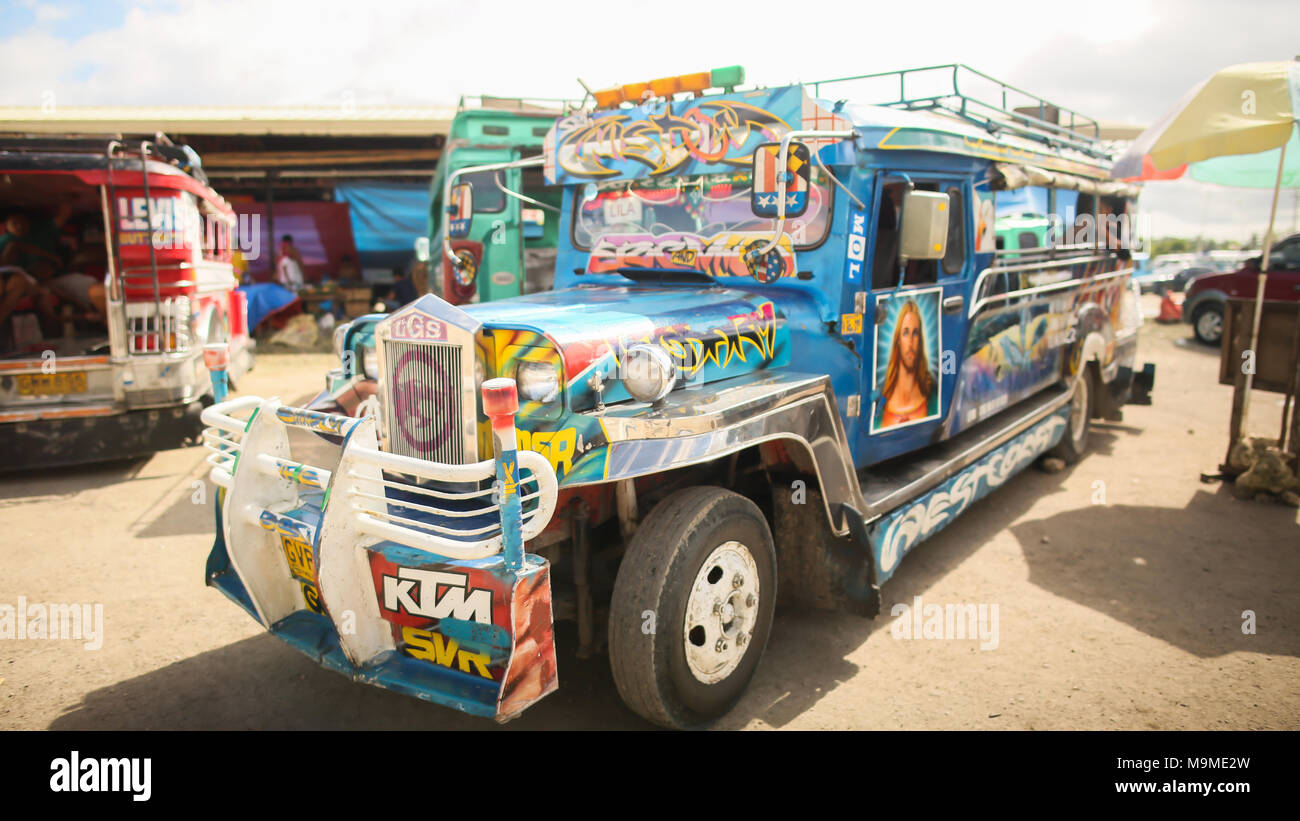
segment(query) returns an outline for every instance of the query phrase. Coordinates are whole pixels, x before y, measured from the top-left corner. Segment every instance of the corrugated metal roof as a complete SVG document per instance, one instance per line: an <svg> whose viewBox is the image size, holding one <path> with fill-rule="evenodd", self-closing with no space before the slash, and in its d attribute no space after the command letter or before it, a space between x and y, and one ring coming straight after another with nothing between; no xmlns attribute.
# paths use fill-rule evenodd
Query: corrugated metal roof
<svg viewBox="0 0 1300 821"><path fill-rule="evenodd" d="M157 131L190 134L255 134L343 136L409 136L447 134L456 111L454 106L358 106L351 108L340 106L147 106L131 107L109 106L60 106L49 111L40 107L0 106L0 131L15 133L149 133Z"/></svg>

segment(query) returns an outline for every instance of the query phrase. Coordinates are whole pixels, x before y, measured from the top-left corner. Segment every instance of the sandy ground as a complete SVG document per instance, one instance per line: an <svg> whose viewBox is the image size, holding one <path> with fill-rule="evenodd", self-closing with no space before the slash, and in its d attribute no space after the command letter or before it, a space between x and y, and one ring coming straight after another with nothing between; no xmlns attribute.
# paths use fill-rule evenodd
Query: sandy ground
<svg viewBox="0 0 1300 821"><path fill-rule="evenodd" d="M911 553L884 589L885 614L873 621L835 613L780 611L766 655L743 701L718 726L729 728L964 728L1238 729L1300 727L1300 522L1296 509L1235 500L1226 488L1198 481L1223 458L1231 390L1216 383L1218 354L1191 342L1188 328L1147 324L1140 355L1158 364L1154 406L1127 408L1124 423L1095 426L1091 454L1074 468L1053 475L1030 469L972 508L962 519ZM346 680L317 666L276 640L201 580L211 538L213 497L199 449L182 449L132 463L0 477L0 604L26 601L102 603L106 625L102 649L86 650L79 641L0 640L0 728L110 729L217 728L494 728L494 724ZM507 728L642 728L648 726L619 702L605 658L575 659L576 631L559 625L560 689ZM998 646L982 651L977 640L902 640L892 636L889 608L919 596L925 604L997 604ZM263 357L242 390L295 401L316 393L331 356L282 354ZM1275 433L1281 415L1278 396L1260 395L1252 428ZM1255 613L1255 634L1241 630L1246 610Z"/></svg>

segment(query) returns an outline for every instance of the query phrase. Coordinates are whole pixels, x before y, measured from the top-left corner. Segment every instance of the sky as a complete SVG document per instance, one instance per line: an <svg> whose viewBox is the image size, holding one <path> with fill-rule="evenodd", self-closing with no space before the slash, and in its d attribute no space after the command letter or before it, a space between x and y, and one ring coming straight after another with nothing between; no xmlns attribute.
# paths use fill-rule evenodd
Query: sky
<svg viewBox="0 0 1300 821"><path fill-rule="evenodd" d="M550 0L330 2L326 0L68 0L64 2L0 0L0 105L453 105L462 94L580 98L579 77L592 89L740 63L752 84L775 85L958 61L1101 120L1147 125L1175 103L1183 93L1222 67L1241 62L1291 59L1300 53L1300 3L1290 0L1226 3L1207 0L1110 0L1037 4L927 0L913 3L666 0L639 3ZM1141 199L1155 234L1243 240L1264 230L1271 194L1180 181L1148 184ZM1283 191L1277 223L1287 233L1295 220L1295 192Z"/></svg>

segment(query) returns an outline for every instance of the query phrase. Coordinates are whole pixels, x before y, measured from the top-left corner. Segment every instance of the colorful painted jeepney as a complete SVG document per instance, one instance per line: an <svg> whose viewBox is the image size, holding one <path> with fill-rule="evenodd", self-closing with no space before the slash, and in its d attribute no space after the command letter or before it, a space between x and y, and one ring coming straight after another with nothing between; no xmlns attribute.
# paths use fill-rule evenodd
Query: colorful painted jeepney
<svg viewBox="0 0 1300 821"><path fill-rule="evenodd" d="M943 96L854 104L835 97L853 82L704 94L722 84L705 72L596 93L596 107L559 118L545 138L544 171L563 192L555 290L461 308L429 295L376 325L373 342L379 388L369 412L356 416L288 408L275 399L240 398L208 410L223 505L207 578L280 637L345 675L485 716L506 720L557 686L551 617L576 619L580 658L607 648L618 692L635 712L664 726L702 726L738 700L763 653L777 600L876 615L881 589L907 553L1041 455L1080 459L1093 417L1117 418L1125 401L1148 401L1154 369L1134 370L1139 313L1125 250L1115 247L1123 221L1090 232L1100 214L1130 212L1136 192L1106 180L1110 159L1068 111L1039 100L1038 117L1001 105L984 104L957 88L970 69L951 65L926 71L952 82ZM997 196L1030 184L1070 193L1082 213L1046 247L999 252L993 239ZM328 472L292 461L287 430L311 428L340 443L339 463ZM516 381L519 408L511 426L485 394L502 378ZM901 91L910 72L886 76Z"/></svg>
<svg viewBox="0 0 1300 821"><path fill-rule="evenodd" d="M211 398L211 384L202 360L205 344L225 343L230 377L237 380L252 363L253 345L247 333L246 305L230 262L236 219L232 206L207 184L196 154L162 137L129 144L97 138L0 138L0 211L9 219L10 241L27 249L0 268L6 289L0 332L0 451L6 455L0 470L29 469L134 457L196 441L201 433L200 410Z"/></svg>
<svg viewBox="0 0 1300 821"><path fill-rule="evenodd" d="M561 190L546 185L540 166L520 166L514 161L540 156L546 135L557 116L577 107L574 101L470 97L461 100L449 131L438 168L431 185L431 210L427 246L421 256L431 257L436 271L441 271L437 293L451 304L493 300L550 289L553 280ZM464 206L463 225L458 226L447 253L440 253L444 239L444 215L448 207ZM477 202L460 201L461 183L471 185Z"/></svg>

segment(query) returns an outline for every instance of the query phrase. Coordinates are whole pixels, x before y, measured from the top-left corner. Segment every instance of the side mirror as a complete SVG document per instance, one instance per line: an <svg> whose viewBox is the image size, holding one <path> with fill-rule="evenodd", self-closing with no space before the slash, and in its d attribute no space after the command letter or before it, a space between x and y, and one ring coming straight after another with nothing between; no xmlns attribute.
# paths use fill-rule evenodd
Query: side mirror
<svg viewBox="0 0 1300 821"><path fill-rule="evenodd" d="M902 260L919 259L941 259L945 256L949 219L950 199L947 193L911 190L904 194L899 256Z"/></svg>
<svg viewBox="0 0 1300 821"><path fill-rule="evenodd" d="M430 239L426 236L415 238L414 245L414 250L416 258L419 262L427 263L430 258Z"/></svg>
<svg viewBox="0 0 1300 821"><path fill-rule="evenodd" d="M758 146L753 155L752 166L751 210L755 216L765 218L789 218L801 216L808 209L811 166L810 151L804 143L791 142L788 147L785 166L780 167L780 143L768 143ZM784 211L781 199L782 187L784 187Z"/></svg>
<svg viewBox="0 0 1300 821"><path fill-rule="evenodd" d="M448 225L448 235L452 238L460 239L469 236L473 205L472 184L467 182L455 185L451 189L447 210L449 220Z"/></svg>

